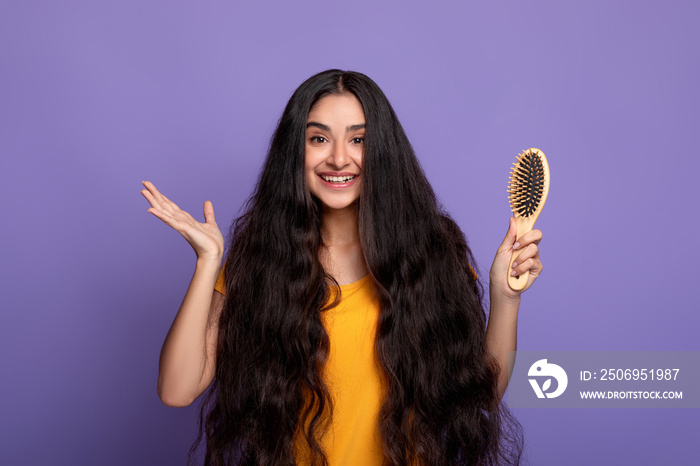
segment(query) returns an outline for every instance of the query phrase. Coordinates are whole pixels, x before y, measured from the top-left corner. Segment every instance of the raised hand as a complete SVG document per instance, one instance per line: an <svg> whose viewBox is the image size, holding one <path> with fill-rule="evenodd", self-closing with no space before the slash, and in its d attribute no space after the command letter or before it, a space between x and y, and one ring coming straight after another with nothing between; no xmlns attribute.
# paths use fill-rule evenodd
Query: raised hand
<svg viewBox="0 0 700 466"><path fill-rule="evenodd" d="M542 272L543 267L540 259L538 246L542 238L542 231L535 229L529 231L516 240L517 229L513 217L511 216L508 231L502 243L498 249L490 271L490 292L504 297L514 299L518 298L522 292L528 289ZM528 282L524 289L516 292L508 286L507 277L511 274L520 275L529 270ZM510 260L513 250L523 249L514 263L514 268L509 267Z"/></svg>
<svg viewBox="0 0 700 466"><path fill-rule="evenodd" d="M188 213L182 210L173 202L157 190L155 186L149 181L142 181L145 188L141 190L141 194L147 199L151 206L147 211L152 214L177 231L185 238L195 251L198 259L215 260L220 261L224 251L224 238L216 223L213 206L209 199L204 203L203 210L205 223L198 222Z"/></svg>

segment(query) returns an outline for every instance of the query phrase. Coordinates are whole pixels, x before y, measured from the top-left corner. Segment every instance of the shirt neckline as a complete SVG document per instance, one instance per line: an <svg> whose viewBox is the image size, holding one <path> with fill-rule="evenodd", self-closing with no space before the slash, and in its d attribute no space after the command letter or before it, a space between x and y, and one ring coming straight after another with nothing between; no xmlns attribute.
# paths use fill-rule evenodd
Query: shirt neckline
<svg viewBox="0 0 700 466"><path fill-rule="evenodd" d="M362 286L370 279L370 275L369 274L356 281L348 284L341 285L340 284L338 288L342 291L348 291L353 290Z"/></svg>

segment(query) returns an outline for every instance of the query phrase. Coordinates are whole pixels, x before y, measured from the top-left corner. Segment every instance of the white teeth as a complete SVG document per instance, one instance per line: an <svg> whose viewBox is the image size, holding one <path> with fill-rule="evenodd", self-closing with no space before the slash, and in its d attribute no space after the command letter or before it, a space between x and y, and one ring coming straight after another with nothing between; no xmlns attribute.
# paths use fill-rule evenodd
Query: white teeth
<svg viewBox="0 0 700 466"><path fill-rule="evenodd" d="M356 177L353 175L351 176L321 176L325 181L333 183L342 183L350 181L354 179Z"/></svg>

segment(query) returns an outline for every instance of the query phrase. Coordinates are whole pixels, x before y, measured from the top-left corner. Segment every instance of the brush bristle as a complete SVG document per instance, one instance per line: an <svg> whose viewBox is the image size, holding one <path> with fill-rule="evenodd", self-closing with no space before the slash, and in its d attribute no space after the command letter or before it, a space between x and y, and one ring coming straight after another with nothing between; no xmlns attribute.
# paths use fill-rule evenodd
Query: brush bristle
<svg viewBox="0 0 700 466"><path fill-rule="evenodd" d="M518 156L518 159L511 171L508 189L509 195L509 201L512 211L516 217L530 217L538 208L542 200L545 183L545 176L544 165L539 153L533 150L527 150Z"/></svg>

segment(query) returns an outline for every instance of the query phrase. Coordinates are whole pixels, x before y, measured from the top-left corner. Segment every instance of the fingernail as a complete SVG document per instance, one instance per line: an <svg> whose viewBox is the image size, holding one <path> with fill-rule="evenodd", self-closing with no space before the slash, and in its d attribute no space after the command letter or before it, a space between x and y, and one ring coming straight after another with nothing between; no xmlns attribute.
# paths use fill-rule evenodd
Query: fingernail
<svg viewBox="0 0 700 466"><path fill-rule="evenodd" d="M514 270L513 270L510 275L513 276L517 275L516 274L516 271Z"/></svg>
<svg viewBox="0 0 700 466"><path fill-rule="evenodd" d="M513 268L515 268L517 266L517 262L513 262L512 267Z"/></svg>
<svg viewBox="0 0 700 466"><path fill-rule="evenodd" d="M518 243L517 241L515 244L514 242L513 249L518 249L520 245L519 241Z"/></svg>

